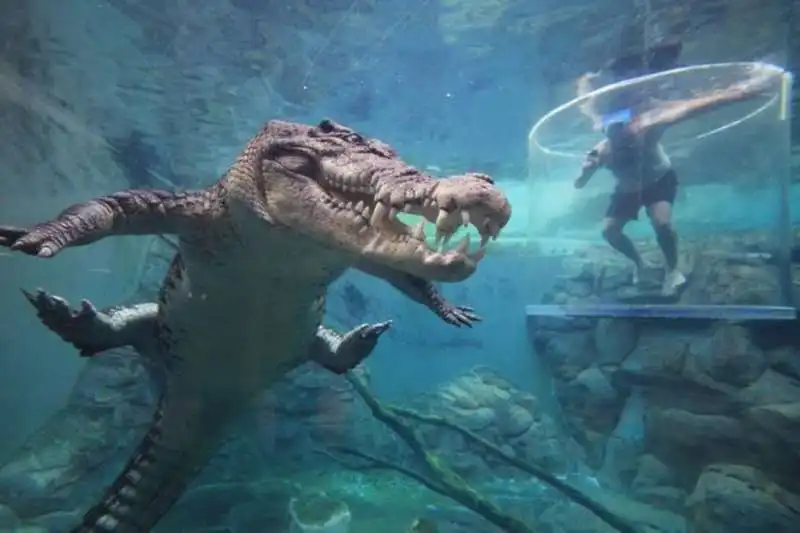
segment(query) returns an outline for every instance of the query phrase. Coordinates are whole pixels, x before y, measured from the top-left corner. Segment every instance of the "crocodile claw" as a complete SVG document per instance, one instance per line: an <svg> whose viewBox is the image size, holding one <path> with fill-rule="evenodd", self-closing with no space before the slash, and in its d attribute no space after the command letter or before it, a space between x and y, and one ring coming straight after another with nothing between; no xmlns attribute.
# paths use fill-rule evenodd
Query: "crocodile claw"
<svg viewBox="0 0 800 533"><path fill-rule="evenodd" d="M71 344L77 348L82 356L90 356L96 354L101 340L110 327L104 315L88 300L82 300L79 309L73 310L65 299L38 288L35 294L22 289L24 295L37 311L37 316L46 327L55 333L63 340Z"/></svg>
<svg viewBox="0 0 800 533"><path fill-rule="evenodd" d="M9 248L21 238L25 236L28 232L28 230L12 226L0 226L0 246Z"/></svg>
<svg viewBox="0 0 800 533"><path fill-rule="evenodd" d="M474 308L467 306L456 306L448 304L439 309L439 316L450 324L459 327L463 326L472 327L473 323L482 321L481 317L475 313Z"/></svg>
<svg viewBox="0 0 800 533"><path fill-rule="evenodd" d="M378 338L392 326L392 320L388 320L383 322L379 322L374 324L364 324L356 328L350 333L358 333L362 340L373 340L377 342Z"/></svg>
<svg viewBox="0 0 800 533"><path fill-rule="evenodd" d="M370 324L363 324L354 328L344 335L336 351L336 356L337 366L342 369L348 370L352 370L370 355L376 346L380 336L391 328L392 320Z"/></svg>

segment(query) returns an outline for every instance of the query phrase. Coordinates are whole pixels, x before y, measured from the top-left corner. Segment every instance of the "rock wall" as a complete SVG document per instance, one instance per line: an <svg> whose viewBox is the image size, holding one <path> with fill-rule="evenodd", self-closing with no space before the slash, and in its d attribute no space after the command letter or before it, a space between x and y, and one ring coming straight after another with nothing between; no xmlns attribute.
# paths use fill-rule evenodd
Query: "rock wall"
<svg viewBox="0 0 800 533"><path fill-rule="evenodd" d="M601 478L640 500L677 513L685 510L692 533L762 531L793 531L798 518L800 489L800 339L796 322L774 323L588 318L560 319L538 318L529 325L533 344L551 371L566 427L585 450L589 464L601 472ZM691 283L681 300L687 303L772 304L776 288L774 266L754 260L744 264L740 255L726 253L732 249L759 251L759 235L741 235L686 244L685 262ZM545 298L545 303L571 303L590 302L631 289L626 277L630 275L610 252L599 248L589 252L583 268L567 272ZM646 255L656 255L651 243Z"/></svg>

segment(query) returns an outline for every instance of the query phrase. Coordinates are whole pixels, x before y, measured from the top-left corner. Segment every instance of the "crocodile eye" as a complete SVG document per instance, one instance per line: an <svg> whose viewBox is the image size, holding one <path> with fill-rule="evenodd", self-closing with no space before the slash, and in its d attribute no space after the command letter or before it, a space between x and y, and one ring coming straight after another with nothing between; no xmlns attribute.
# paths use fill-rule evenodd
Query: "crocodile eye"
<svg viewBox="0 0 800 533"><path fill-rule="evenodd" d="M471 176L484 181L490 184L494 184L495 182L494 181L489 175L481 173L476 173L474 172L470 174Z"/></svg>
<svg viewBox="0 0 800 533"><path fill-rule="evenodd" d="M351 143L358 144L363 144L365 141L363 137L360 134L353 132L348 134L344 137L346 141Z"/></svg>
<svg viewBox="0 0 800 533"><path fill-rule="evenodd" d="M334 131L335 127L332 121L328 119L324 119L318 124L318 128L324 133L330 133Z"/></svg>

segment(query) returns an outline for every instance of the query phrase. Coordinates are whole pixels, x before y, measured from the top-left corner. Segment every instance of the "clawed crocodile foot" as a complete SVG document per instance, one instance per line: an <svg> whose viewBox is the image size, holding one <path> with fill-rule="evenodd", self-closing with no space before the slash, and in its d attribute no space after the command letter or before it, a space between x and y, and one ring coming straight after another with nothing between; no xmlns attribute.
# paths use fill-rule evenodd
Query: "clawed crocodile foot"
<svg viewBox="0 0 800 533"><path fill-rule="evenodd" d="M10 247L14 244L21 238L27 234L28 230L12 226L0 226L0 246L6 247Z"/></svg>
<svg viewBox="0 0 800 533"><path fill-rule="evenodd" d="M448 305L440 310L440 316L448 323L459 327L463 326L472 327L473 323L482 321L482 318L474 312L474 308L467 306L456 306Z"/></svg>
<svg viewBox="0 0 800 533"><path fill-rule="evenodd" d="M336 352L336 363L342 374L343 373L354 368L370 355L376 346L380 336L388 330L392 325L392 321L386 321L373 324L363 324L354 328L346 334L344 336Z"/></svg>
<svg viewBox="0 0 800 533"><path fill-rule="evenodd" d="M57 241L59 229L55 223L49 222L38 225L31 229L24 229L11 226L0 226L0 245L29 255L47 258L56 254L64 246Z"/></svg>
<svg viewBox="0 0 800 533"><path fill-rule="evenodd" d="M105 349L102 341L107 335L111 328L104 314L98 311L92 303L82 299L80 309L74 311L65 299L51 294L39 288L35 294L22 290L28 301L36 308L38 317L43 324L65 341L70 343L78 349L81 356L88 357Z"/></svg>

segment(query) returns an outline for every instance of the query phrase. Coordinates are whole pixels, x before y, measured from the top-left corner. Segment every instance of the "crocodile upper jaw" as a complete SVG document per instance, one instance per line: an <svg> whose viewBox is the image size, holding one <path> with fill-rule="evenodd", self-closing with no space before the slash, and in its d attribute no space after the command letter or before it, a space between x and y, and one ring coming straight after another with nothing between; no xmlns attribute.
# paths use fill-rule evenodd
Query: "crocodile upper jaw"
<svg viewBox="0 0 800 533"><path fill-rule="evenodd" d="M322 247L331 248L433 281L459 281L471 276L483 256L487 241L497 237L510 218L511 208L507 198L487 175L471 173L438 180L406 164L386 146L365 138L341 126L333 129L329 125L298 133L295 128L283 133L278 126L270 133L280 139L277 146L265 151L269 155L256 162L239 162L257 174L247 176L246 192L241 199L249 210L275 225L318 242ZM461 226L474 226L481 240L472 246L467 237L448 249L450 238ZM435 225L435 235L430 244L426 242L424 228L425 220ZM401 213L418 216L421 220L409 227L397 217Z"/></svg>

